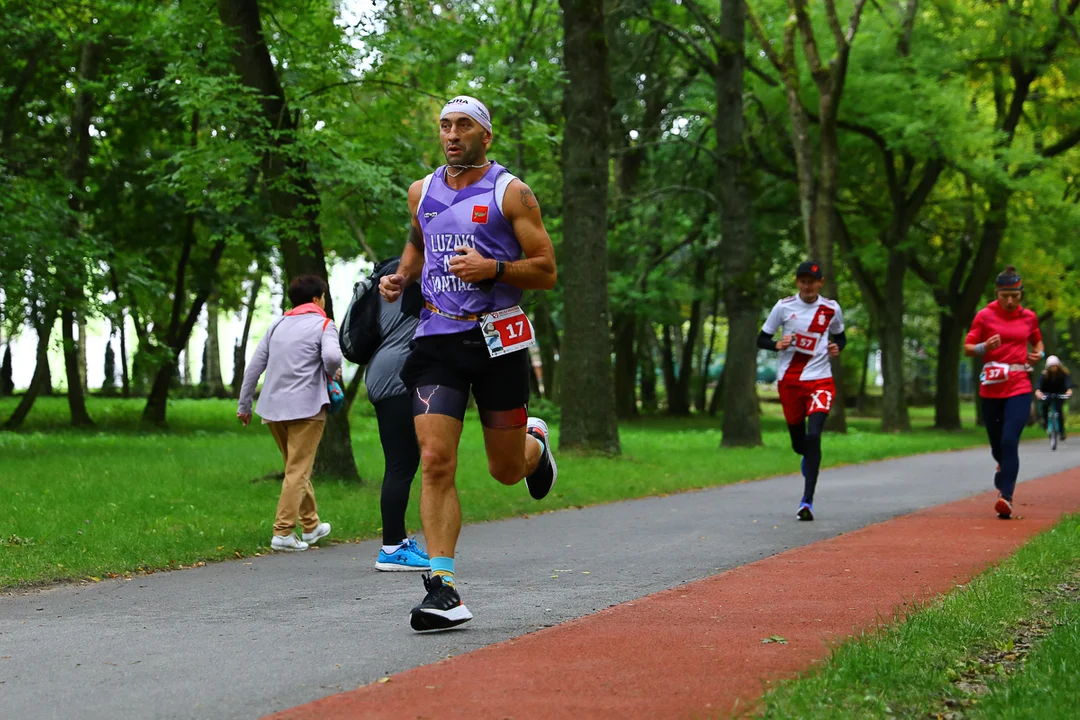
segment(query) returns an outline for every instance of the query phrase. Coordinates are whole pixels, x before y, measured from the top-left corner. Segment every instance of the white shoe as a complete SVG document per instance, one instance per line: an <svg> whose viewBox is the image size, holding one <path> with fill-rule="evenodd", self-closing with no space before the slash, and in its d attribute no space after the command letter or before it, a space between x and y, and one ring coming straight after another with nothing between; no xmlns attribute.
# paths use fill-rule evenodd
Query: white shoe
<svg viewBox="0 0 1080 720"><path fill-rule="evenodd" d="M319 524L313 532L309 533L303 533L301 537L303 542L312 545L316 543L321 539L329 535L331 531L331 524L324 522Z"/></svg>
<svg viewBox="0 0 1080 720"><path fill-rule="evenodd" d="M299 541L294 533L287 536L273 536L271 544L271 549L275 551L306 551L310 546L305 542Z"/></svg>

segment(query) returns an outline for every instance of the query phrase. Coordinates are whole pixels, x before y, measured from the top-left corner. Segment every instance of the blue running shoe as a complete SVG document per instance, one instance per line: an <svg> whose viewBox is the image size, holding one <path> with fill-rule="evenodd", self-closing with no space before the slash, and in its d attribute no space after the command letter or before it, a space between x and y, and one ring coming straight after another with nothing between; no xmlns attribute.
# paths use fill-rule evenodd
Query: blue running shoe
<svg viewBox="0 0 1080 720"><path fill-rule="evenodd" d="M813 521L814 519L812 504L803 500L798 510L796 517L802 521Z"/></svg>
<svg viewBox="0 0 1080 720"><path fill-rule="evenodd" d="M408 540L392 553L387 553L381 549L375 566L378 571L430 571L429 557L419 547L414 540Z"/></svg>
<svg viewBox="0 0 1080 720"><path fill-rule="evenodd" d="M423 548L416 542L414 538L410 538L405 541L405 545L413 552L425 560L429 560L429 556Z"/></svg>

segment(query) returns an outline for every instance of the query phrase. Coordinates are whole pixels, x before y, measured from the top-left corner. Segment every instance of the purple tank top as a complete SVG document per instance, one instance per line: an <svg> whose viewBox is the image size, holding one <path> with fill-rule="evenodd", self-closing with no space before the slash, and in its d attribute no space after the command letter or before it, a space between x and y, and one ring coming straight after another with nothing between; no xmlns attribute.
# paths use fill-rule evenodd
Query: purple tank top
<svg viewBox="0 0 1080 720"><path fill-rule="evenodd" d="M502 213L496 193L496 180L508 170L497 163L493 164L480 180L460 190L450 189L445 180L446 167L442 166L434 172L417 212L425 247L425 260L420 286L425 299L444 313L460 316L488 313L517 305L522 297L522 290L504 283L497 283L489 295L476 286L459 280L449 271L449 260L455 256L455 248L462 245L473 247L483 256L504 261L513 261L521 258L522 250L510 223ZM476 321L459 321L433 313L425 308L422 313L415 337L464 332L477 326Z"/></svg>

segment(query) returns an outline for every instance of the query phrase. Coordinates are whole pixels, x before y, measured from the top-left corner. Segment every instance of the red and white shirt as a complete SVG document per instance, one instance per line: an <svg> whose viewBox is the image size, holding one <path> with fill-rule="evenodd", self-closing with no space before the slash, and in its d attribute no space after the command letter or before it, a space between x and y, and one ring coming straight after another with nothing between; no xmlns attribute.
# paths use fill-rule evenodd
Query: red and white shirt
<svg viewBox="0 0 1080 720"><path fill-rule="evenodd" d="M842 310L837 302L819 295L813 303L806 303L797 295L777 301L761 329L770 336L782 329L782 334L795 336L791 346L779 353L778 374L780 383L821 380L833 377L828 354L829 335L843 333L844 327Z"/></svg>

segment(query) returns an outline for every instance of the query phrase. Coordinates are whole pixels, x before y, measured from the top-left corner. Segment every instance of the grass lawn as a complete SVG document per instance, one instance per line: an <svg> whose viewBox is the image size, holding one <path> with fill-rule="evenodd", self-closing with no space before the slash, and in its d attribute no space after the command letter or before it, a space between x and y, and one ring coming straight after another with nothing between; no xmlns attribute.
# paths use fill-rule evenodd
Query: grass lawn
<svg viewBox="0 0 1080 720"><path fill-rule="evenodd" d="M21 433L0 433L0 490L7 501L0 508L0 588L65 579L99 578L114 573L175 567L263 552L268 546L280 483L257 478L281 471L281 458L267 430L256 423L244 431L235 421L234 401L179 400L169 403L170 433L144 433L137 430L142 401L92 398L88 407L100 429L83 433L65 429L68 417L64 398L40 398ZM463 438L458 483L466 523L713 486L799 471L777 404L764 404L764 448L719 450L719 418L647 419L621 425L623 456L613 459L559 454L560 481L552 495L537 504L523 487L505 488L488 477L479 423L473 415L467 420ZM320 514L334 525L334 541L377 536L380 530L379 485L384 467L371 405L360 399L352 415L354 451L365 482L315 481ZM985 444L984 432L976 428L950 433L929 430L933 411L918 408L912 412L916 430L907 436L875 433L878 420L852 418L847 436L827 434L823 442L826 467ZM407 520L410 529L419 529L417 481ZM0 398L0 417L8 416L16 402ZM797 503L802 481L792 480L790 502ZM967 406L965 418L972 425L973 408Z"/></svg>
<svg viewBox="0 0 1080 720"><path fill-rule="evenodd" d="M1069 719L1078 717L1080 699L1080 516L1070 516L1026 545L1008 561L902 621L878 632L868 633L837 648L827 662L802 678L777 685L765 695L760 712L766 718L834 719L839 718L994 718Z"/></svg>

